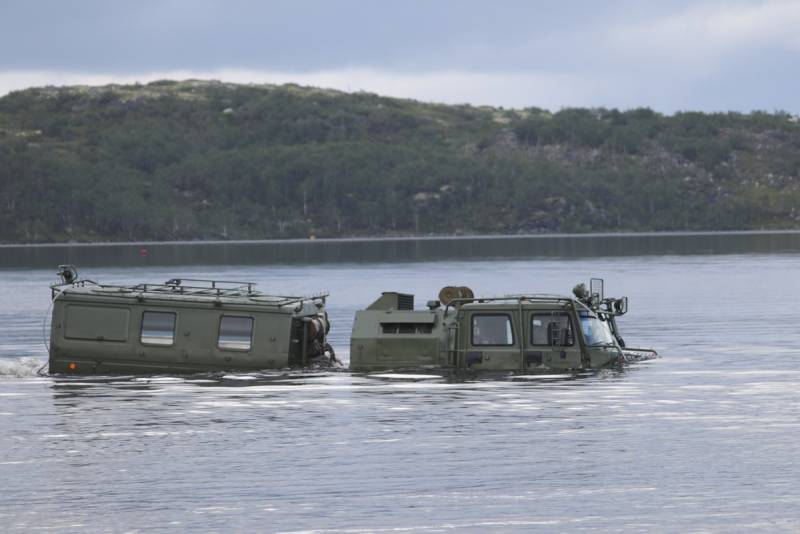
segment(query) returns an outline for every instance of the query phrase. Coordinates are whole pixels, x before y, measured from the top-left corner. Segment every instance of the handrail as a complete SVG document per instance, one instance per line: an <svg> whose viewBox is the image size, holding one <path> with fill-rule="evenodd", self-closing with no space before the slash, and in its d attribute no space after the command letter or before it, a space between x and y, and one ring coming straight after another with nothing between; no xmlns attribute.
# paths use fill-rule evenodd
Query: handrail
<svg viewBox="0 0 800 534"><path fill-rule="evenodd" d="M525 295L510 295L498 297L465 298L461 297L452 299L445 307L445 315L451 306L456 307L455 304L467 304L475 302L480 303L489 302L510 301L520 303L527 301L540 301L560 303L561 302L572 302L574 299L565 296L542 294L529 294Z"/></svg>

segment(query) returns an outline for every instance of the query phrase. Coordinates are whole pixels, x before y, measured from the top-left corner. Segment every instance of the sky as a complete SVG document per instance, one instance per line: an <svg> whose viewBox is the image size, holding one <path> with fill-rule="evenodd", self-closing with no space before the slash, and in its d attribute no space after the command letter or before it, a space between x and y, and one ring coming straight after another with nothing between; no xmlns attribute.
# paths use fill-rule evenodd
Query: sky
<svg viewBox="0 0 800 534"><path fill-rule="evenodd" d="M159 79L212 79L244 83L294 83L437 102L524 108L533 106L554 110L566 107L652 108L665 113L689 110L714 111L782 110L800 115L800 0L617 0L613 1L463 0L293 0L289 1L217 0L0 0L0 95L30 86L146 82Z"/></svg>

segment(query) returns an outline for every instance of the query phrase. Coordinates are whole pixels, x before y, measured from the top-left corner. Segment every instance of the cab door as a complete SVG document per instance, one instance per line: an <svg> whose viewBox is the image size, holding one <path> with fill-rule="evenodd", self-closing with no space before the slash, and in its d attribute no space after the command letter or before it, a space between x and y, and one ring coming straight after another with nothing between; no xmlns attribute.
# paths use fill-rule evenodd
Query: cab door
<svg viewBox="0 0 800 534"><path fill-rule="evenodd" d="M582 367L582 357L579 340L577 336L576 323L572 314L566 311L554 310L534 310L527 313L527 329L529 333L523 357L523 368L530 370L540 367L559 369L577 369Z"/></svg>
<svg viewBox="0 0 800 534"><path fill-rule="evenodd" d="M502 311L470 311L464 315L465 327L461 329L464 333L463 344L465 348L462 366L466 368L481 370L518 370L520 366L520 339L517 313Z"/></svg>

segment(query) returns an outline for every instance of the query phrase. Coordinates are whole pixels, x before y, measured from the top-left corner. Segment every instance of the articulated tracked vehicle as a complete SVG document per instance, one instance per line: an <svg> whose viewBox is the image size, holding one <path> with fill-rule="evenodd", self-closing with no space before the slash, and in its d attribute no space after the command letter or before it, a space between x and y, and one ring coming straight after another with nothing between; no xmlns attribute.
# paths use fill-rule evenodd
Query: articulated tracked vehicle
<svg viewBox="0 0 800 534"><path fill-rule="evenodd" d="M198 279L172 279L160 284L111 285L80 278L71 264L59 267L61 282L50 286L53 305L49 354L50 373L99 374L128 373L179 373L339 366L333 350L326 340L330 325L325 307L328 294L301 297L268 295L255 290L255 283ZM493 371L576 370L598 368L657 355L653 350L626 348L615 319L627 312L628 298L604 298L602 279L592 279L589 290L583 283L574 288L572 297L536 294L478 298L467 287L447 287L424 309L415 309L413 295L388 291L367 308L356 313L351 339L350 368L356 371L432 368Z"/></svg>
<svg viewBox="0 0 800 534"><path fill-rule="evenodd" d="M255 283L193 279L171 279L162 284L107 285L79 278L74 266L60 266L61 283L51 286L53 305L51 330L49 368L51 373L97 374L102 373L185 373L239 369L272 369L336 363L335 354L326 341L329 325L325 306L327 294L304 297L267 295L255 290Z"/></svg>
<svg viewBox="0 0 800 534"><path fill-rule="evenodd" d="M366 309L356 313L351 340L350 365L352 370L366 371L419 368L440 368L503 371L527 371L544 369L565 370L596 369L632 360L657 356L651 349L627 349L616 325L616 317L627 313L628 298L604 298L602 279L592 279L589 291L583 283L574 288L572 297L551 295L516 295L487 298L475 298L472 291L465 287L446 287L439 293L439 300L429 301L426 310L414 310L414 295L387 291Z"/></svg>

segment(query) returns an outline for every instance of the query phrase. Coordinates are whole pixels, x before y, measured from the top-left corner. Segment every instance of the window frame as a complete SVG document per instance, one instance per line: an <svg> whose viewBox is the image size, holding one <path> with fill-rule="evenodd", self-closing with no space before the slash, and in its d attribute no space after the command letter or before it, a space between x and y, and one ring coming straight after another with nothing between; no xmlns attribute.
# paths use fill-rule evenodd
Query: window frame
<svg viewBox="0 0 800 534"><path fill-rule="evenodd" d="M172 347L175 345L177 334L177 312L149 310L143 310L141 316L139 339L140 344L151 347ZM144 339L144 333L145 315L148 314L173 315L172 334L172 339L170 343L158 343L146 342Z"/></svg>
<svg viewBox="0 0 800 534"><path fill-rule="evenodd" d="M216 345L218 349L223 351L244 352L250 352L253 348L253 344L255 328L255 317L251 315L238 315L224 314L219 317L218 325L217 340ZM225 347L221 346L221 342L222 324L224 318L226 317L242 319L250 319L250 328L249 345L247 349L239 348Z"/></svg>
<svg viewBox="0 0 800 534"><path fill-rule="evenodd" d="M512 314L505 312L482 312L471 314L470 321L470 345L474 347L500 347L507 348L517 346L516 337ZM495 317L502 316L507 318L511 333L511 342L503 344L479 344L475 343L475 319L479 317Z"/></svg>
<svg viewBox="0 0 800 534"><path fill-rule="evenodd" d="M576 344L576 331L573 319L570 313L563 311L557 311L546 313L533 311L530 316L530 331L529 342L532 347L574 347ZM543 315L548 317L557 316L565 316L567 320L572 333L572 343L566 344L552 345L548 343L544 344L540 344L534 343L534 324L533 326L534 317Z"/></svg>

